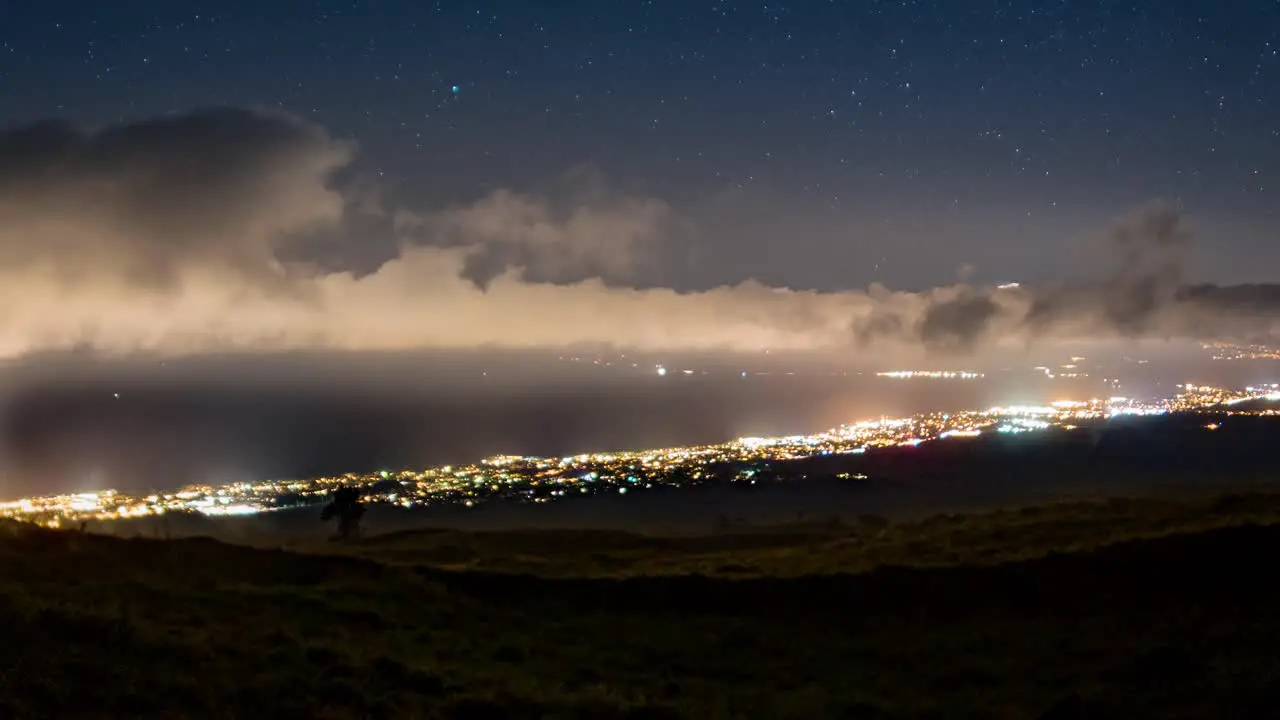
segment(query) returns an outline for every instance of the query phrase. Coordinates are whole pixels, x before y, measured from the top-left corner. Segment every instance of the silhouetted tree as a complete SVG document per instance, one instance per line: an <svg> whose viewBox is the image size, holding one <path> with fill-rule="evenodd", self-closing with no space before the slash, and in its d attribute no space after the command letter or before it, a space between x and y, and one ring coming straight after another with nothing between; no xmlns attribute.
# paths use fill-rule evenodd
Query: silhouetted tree
<svg viewBox="0 0 1280 720"><path fill-rule="evenodd" d="M321 519L325 522L336 519L338 523L337 535L339 539L348 540L358 536L360 529L360 522L366 508L360 500L360 494L357 489L350 487L344 487L336 490L333 494L329 503L323 508Z"/></svg>

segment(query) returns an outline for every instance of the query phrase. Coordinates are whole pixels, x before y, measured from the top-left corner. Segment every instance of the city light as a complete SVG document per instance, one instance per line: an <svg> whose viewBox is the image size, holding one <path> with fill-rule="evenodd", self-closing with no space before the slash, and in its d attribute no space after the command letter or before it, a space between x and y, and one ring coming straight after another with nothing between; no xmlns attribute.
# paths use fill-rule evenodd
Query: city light
<svg viewBox="0 0 1280 720"><path fill-rule="evenodd" d="M932 370L923 371L913 370L899 370L893 371L877 372L878 377L894 379L957 379L968 380L985 378L984 374L970 371Z"/></svg>
<svg viewBox="0 0 1280 720"><path fill-rule="evenodd" d="M113 490L19 499L0 503L0 516L62 528L90 520L155 517L168 513L191 513L212 516L245 515L324 503L335 489L347 486L363 488L365 501L407 507L458 505L469 507L496 500L543 503L574 494L595 494L663 486L683 486L718 481L757 483L770 462L843 454L860 454L884 448L908 448L934 441L978 437L989 431L1013 436L1054 428L1071 429L1088 420L1210 410L1223 415L1280 415L1280 408L1238 410L1242 403L1255 400L1280 400L1280 384L1264 384L1236 391L1186 383L1174 398L1148 403L1122 397L1082 400L1064 399L1045 405L1008 405L978 411L936 412L911 417L870 419L807 435L745 437L722 444L584 454L561 458L496 455L469 465L453 465L417 470L383 471L313 478L234 483L220 486L192 485L173 492L135 496ZM1216 430L1221 424L1212 422L1205 429Z"/></svg>
<svg viewBox="0 0 1280 720"><path fill-rule="evenodd" d="M1280 349L1263 345L1252 344L1252 345L1229 343L1202 344L1203 348L1210 351L1214 360L1229 361L1272 360L1280 360Z"/></svg>

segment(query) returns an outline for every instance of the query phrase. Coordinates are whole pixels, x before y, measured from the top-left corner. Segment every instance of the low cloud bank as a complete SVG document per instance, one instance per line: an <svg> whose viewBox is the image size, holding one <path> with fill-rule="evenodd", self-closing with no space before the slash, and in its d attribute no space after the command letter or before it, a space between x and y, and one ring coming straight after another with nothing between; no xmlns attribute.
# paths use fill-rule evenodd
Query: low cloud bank
<svg viewBox="0 0 1280 720"><path fill-rule="evenodd" d="M1248 338L1274 335L1280 315L1280 285L1224 286L1193 284L1186 259L1191 240L1181 208L1160 201L1137 209L1110 231L1111 273L1046 287L990 287L962 284L920 292L895 292L879 286L843 292L818 292L766 286L752 280L694 293L625 284L637 268L653 267L664 244L694 231L663 201L598 191L560 200L502 190L472 204L439 210L387 209L335 184L334 175L349 165L356 148L290 116L238 109L217 109L86 131L54 122L0 131L0 356L12 358L39 351L84 348L113 353L181 353L299 349L380 350L481 347L539 349L584 345L668 351L780 349L889 354L955 354L1042 342L1120 338ZM351 213L379 214L395 237L399 252L372 272L343 271L307 261L307 237L341 232ZM354 233L341 241L355 246L371 240Z"/></svg>

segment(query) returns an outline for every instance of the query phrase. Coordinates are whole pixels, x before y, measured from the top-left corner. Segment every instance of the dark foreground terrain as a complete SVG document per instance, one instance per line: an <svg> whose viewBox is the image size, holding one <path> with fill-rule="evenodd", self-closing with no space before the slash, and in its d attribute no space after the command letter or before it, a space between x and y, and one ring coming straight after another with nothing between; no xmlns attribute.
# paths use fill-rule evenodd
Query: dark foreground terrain
<svg viewBox="0 0 1280 720"><path fill-rule="evenodd" d="M890 525L870 517L853 526L798 526L767 532L694 538L654 538L610 532L470 533L443 531L371 537L352 546L320 544L288 550L252 548L203 539L126 539L6 525L0 530L0 717L562 717L707 718L1048 717L1275 717L1280 708L1280 587L1272 578L1280 544L1280 497L1248 494L1192 501L1117 500Z"/></svg>

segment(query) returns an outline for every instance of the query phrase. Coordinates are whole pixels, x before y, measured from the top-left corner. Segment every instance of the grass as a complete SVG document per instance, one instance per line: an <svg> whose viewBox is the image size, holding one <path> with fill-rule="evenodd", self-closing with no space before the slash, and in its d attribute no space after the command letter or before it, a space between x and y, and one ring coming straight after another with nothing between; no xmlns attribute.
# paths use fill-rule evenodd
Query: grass
<svg viewBox="0 0 1280 720"><path fill-rule="evenodd" d="M1280 497L1261 493L1199 499L1111 501L932 519L910 524L801 525L765 532L665 539L607 532L407 533L375 537L347 547L329 543L271 550L205 540L126 539L3 525L0 535L0 717L154 717L877 718L1261 717L1280 709L1280 594L1270 581L1271 559L1280 547Z"/></svg>
<svg viewBox="0 0 1280 720"><path fill-rule="evenodd" d="M1189 496L1176 499L1129 498L1067 503L979 513L938 515L921 521L894 523L873 515L846 522L837 520L735 530L701 536L646 536L626 532L586 530L517 531L513 532L418 531L384 534L350 546L302 543L293 547L300 551L337 552L393 564L431 567L444 570L534 574L543 577L586 577L615 578L684 575L789 578L815 574L860 573L885 565L924 567L972 566L1028 560L1059 552L1079 552L1126 540L1252 524L1280 524L1280 495L1266 492Z"/></svg>

